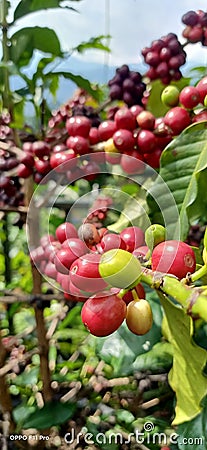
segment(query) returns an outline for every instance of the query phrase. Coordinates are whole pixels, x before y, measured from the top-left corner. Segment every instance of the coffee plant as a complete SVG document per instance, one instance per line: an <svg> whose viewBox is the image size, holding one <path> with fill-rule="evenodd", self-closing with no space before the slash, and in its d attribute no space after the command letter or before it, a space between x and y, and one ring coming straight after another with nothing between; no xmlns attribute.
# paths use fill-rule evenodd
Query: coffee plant
<svg viewBox="0 0 207 450"><path fill-rule="evenodd" d="M206 419L207 415L207 213L206 191L207 80L206 67L194 68L186 79L181 71L187 60L187 44L207 46L207 13L203 11L188 11L181 19L185 27L181 39L172 32L155 40L141 51L144 61L150 68L142 74L123 64L104 88L94 86L87 80L70 72L57 71L57 65L70 56L63 52L57 35L52 29L35 26L12 30L18 20L46 9L64 9L66 15L77 9L63 1L19 1L10 22L10 2L1 0L2 57L0 71L1 114L0 119L0 238L1 333L0 338L0 400L1 428L0 441L3 449L58 448L124 449L179 450L183 448L207 449ZM71 80L78 86L74 96L54 111L50 111L47 93L56 94L61 76ZM89 48L111 51L104 43L104 35L80 44L71 51L82 52ZM41 55L32 76L26 75L24 69L29 68L35 51ZM35 118L34 124L28 124L25 115L25 105L32 102ZM20 90L11 92L12 75L20 76L25 86Z"/></svg>

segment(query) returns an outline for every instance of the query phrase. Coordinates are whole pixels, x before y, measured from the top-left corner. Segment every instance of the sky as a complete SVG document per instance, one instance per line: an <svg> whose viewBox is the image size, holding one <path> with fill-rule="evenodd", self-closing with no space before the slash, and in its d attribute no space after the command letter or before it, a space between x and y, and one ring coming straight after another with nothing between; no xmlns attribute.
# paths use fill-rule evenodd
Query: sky
<svg viewBox="0 0 207 450"><path fill-rule="evenodd" d="M201 9L206 11L207 5L206 0L91 0L81 0L80 2L70 1L66 1L65 3L78 9L79 13L72 12L68 10L34 13L18 21L16 27L28 26L36 24L40 26L47 26L55 30L61 42L62 48L67 51L81 42L86 41L95 36L110 34L111 36L110 42L111 54L107 55L99 51L90 50L84 55L77 55L82 61L103 63L115 66L119 66L124 63L131 64L141 63L143 59L141 55L141 50L144 46L148 46L153 39L156 39L170 32L175 32L182 39L182 31L184 27L181 21L182 15L191 9L194 10ZM207 62L207 48L202 48L200 44L187 46L188 60L196 60L202 64ZM18 4L18 0L14 0L10 3L14 6Z"/></svg>

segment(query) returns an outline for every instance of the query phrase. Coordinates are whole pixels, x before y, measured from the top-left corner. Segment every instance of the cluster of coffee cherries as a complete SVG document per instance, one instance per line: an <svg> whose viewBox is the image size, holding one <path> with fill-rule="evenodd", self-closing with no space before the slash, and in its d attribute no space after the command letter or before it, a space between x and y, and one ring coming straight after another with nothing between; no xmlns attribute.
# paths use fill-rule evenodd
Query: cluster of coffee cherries
<svg viewBox="0 0 207 450"><path fill-rule="evenodd" d="M146 84L142 80L142 75L138 72L129 70L129 66L125 64L120 67L116 69L116 73L114 77L108 82L109 90L109 95L111 100L123 100L125 104L129 106L136 105L142 105L143 94L144 94L146 88Z"/></svg>
<svg viewBox="0 0 207 450"><path fill-rule="evenodd" d="M182 21L186 26L182 33L183 37L185 37L189 43L194 43L201 42L202 46L207 46L207 12L205 12L201 10L194 11L190 10L182 16Z"/></svg>
<svg viewBox="0 0 207 450"><path fill-rule="evenodd" d="M185 64L186 60L186 53L178 39L177 35L173 33L170 33L158 39L153 41L149 47L145 47L142 51L142 55L146 64L150 66L149 70L146 73L146 75L150 80L161 79L163 84L169 84L172 80L175 81L179 80L182 76L180 71L180 67Z"/></svg>
<svg viewBox="0 0 207 450"><path fill-rule="evenodd" d="M169 128L174 136L179 134L188 126L192 123L199 122L207 119L207 112L206 108L207 104L207 77L205 77L200 80L196 86L186 86L180 92L176 86L171 85L165 88L161 94L161 98L164 104L170 108L166 114L164 118L164 122Z"/></svg>
<svg viewBox="0 0 207 450"><path fill-rule="evenodd" d="M93 224L84 222L77 230L71 222L63 222L56 230L56 235L42 236L40 246L32 250L30 254L32 261L36 265L43 275L53 279L61 288L67 301L83 302L81 317L91 334L98 336L106 336L116 331L125 319L129 330L138 335L146 334L150 329L153 321L151 307L145 297L145 292L141 283L142 269L143 264L155 271L172 274L181 280L188 274L192 274L196 268L196 258L193 250L188 244L175 240L165 240L165 229L160 225L151 225L144 233L142 229L136 226L130 226L124 229L118 234L112 233L105 228L97 229Z"/></svg>

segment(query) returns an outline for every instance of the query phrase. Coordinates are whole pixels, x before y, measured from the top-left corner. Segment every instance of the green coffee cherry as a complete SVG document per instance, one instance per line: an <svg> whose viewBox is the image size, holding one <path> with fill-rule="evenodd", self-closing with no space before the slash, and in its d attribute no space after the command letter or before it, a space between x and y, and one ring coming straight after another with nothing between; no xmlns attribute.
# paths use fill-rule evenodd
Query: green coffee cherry
<svg viewBox="0 0 207 450"><path fill-rule="evenodd" d="M203 246L204 246L202 257L203 257L204 264L207 265L207 226L204 234L203 242Z"/></svg>
<svg viewBox="0 0 207 450"><path fill-rule="evenodd" d="M180 93L177 87L175 86L167 86L162 92L161 96L161 100L163 103L165 105L169 107L177 106L179 102L179 95Z"/></svg>
<svg viewBox="0 0 207 450"><path fill-rule="evenodd" d="M154 224L150 226L149 226L145 232L145 242L151 252L153 250L155 246L164 241L165 241L166 237L166 231L164 227L158 224Z"/></svg>
<svg viewBox="0 0 207 450"><path fill-rule="evenodd" d="M138 284L142 273L142 269L140 263L135 256L128 252L124 250L120 249L113 249L104 253L101 257L99 265L99 272L101 276L109 285L123 289L132 288Z"/></svg>

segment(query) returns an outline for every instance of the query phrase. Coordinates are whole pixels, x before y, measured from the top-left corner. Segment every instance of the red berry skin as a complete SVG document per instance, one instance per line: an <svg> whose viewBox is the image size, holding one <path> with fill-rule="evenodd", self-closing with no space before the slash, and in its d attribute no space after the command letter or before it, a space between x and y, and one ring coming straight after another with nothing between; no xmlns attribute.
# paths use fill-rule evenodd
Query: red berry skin
<svg viewBox="0 0 207 450"><path fill-rule="evenodd" d="M27 178L32 175L33 172L33 168L27 166L23 164L20 164L17 169L17 173L18 177L26 179Z"/></svg>
<svg viewBox="0 0 207 450"><path fill-rule="evenodd" d="M135 249L136 248L141 246L144 245L144 233L142 229L138 227L134 226L130 226L132 227L128 227L121 231L120 236L124 241L126 245L126 250L129 252L133 252Z"/></svg>
<svg viewBox="0 0 207 450"><path fill-rule="evenodd" d="M82 136L77 135L75 136L71 136L67 139L66 144L68 148L73 150L74 151L76 155L83 155L89 153L89 148L90 148L88 139Z"/></svg>
<svg viewBox="0 0 207 450"><path fill-rule="evenodd" d="M196 87L198 90L200 94L200 100L203 104L204 100L204 99L207 94L207 76L203 78L197 83Z"/></svg>
<svg viewBox="0 0 207 450"><path fill-rule="evenodd" d="M106 141L112 137L116 130L117 129L116 126L115 122L111 120L107 120L105 121L104 121L99 125L98 130L99 140L102 141Z"/></svg>
<svg viewBox="0 0 207 450"><path fill-rule="evenodd" d="M200 122L205 120L206 122L207 118L207 111L201 111L200 113L196 114L195 115L192 120L193 123Z"/></svg>
<svg viewBox="0 0 207 450"><path fill-rule="evenodd" d="M147 253L149 250L149 248L145 245L138 247L133 251L133 255L137 257L145 257Z"/></svg>
<svg viewBox="0 0 207 450"><path fill-rule="evenodd" d="M76 229L74 225L72 223L68 222L65 222L63 223L57 227L56 232L56 236L59 242L62 243L67 239L72 238L78 238L78 234Z"/></svg>
<svg viewBox="0 0 207 450"><path fill-rule="evenodd" d="M153 130L154 128L155 122L155 118L153 114L151 112L147 111L142 111L137 117L137 122L140 128L147 130Z"/></svg>
<svg viewBox="0 0 207 450"><path fill-rule="evenodd" d="M142 107L139 105L134 105L130 107L130 111L131 111L135 118L137 118L138 115L143 111L143 107Z"/></svg>
<svg viewBox="0 0 207 450"><path fill-rule="evenodd" d="M27 153L20 159L20 163L21 163L30 168L32 168L34 165L34 158L32 154L28 152L29 153Z"/></svg>
<svg viewBox="0 0 207 450"><path fill-rule="evenodd" d="M156 143L156 137L153 133L152 131L146 130L141 130L137 138L137 142L140 153L144 154L145 153L152 153L154 150L157 144Z"/></svg>
<svg viewBox="0 0 207 450"><path fill-rule="evenodd" d="M192 109L199 104L200 100L200 95L199 91L196 87L190 86L185 86L180 93L179 98L180 103L186 108L188 109Z"/></svg>
<svg viewBox="0 0 207 450"><path fill-rule="evenodd" d="M68 274L71 266L74 261L78 258L83 255L87 252L87 248L84 242L79 239L74 238L72 239L67 239L63 244L61 249L56 252L54 259L54 263L58 272L60 272L64 274Z"/></svg>
<svg viewBox="0 0 207 450"><path fill-rule="evenodd" d="M145 299L145 292L144 288L140 282L134 289L136 290L137 294L140 299ZM125 302L127 304L128 304L132 301L134 300L132 293L132 291L131 290L127 292L122 298Z"/></svg>
<svg viewBox="0 0 207 450"><path fill-rule="evenodd" d="M112 249L119 248L124 250L126 249L126 245L122 238L121 239L120 235L113 233L106 233L102 238L100 244L103 250L103 252L105 252Z"/></svg>
<svg viewBox="0 0 207 450"><path fill-rule="evenodd" d="M82 309L81 314L82 321L88 329L91 334L98 337L102 337L107 336L111 334L118 329L124 320L126 316L126 306L125 302L114 294L110 294L110 293L106 291L99 294L96 294L88 299L84 304Z"/></svg>
<svg viewBox="0 0 207 450"><path fill-rule="evenodd" d="M120 108L115 114L114 118L117 129L127 129L132 131L133 130L136 128L136 120L132 112L128 108L124 107L125 108Z"/></svg>
<svg viewBox="0 0 207 450"><path fill-rule="evenodd" d="M99 141L99 133L97 128L95 127L91 127L90 131L89 132L89 139L90 145L94 145L98 143Z"/></svg>
<svg viewBox="0 0 207 450"><path fill-rule="evenodd" d="M66 152L58 152L51 155L50 162L51 168L55 170L58 173L64 173L67 171L72 169L75 165L77 160L76 161L76 156L74 150L70 149L72 150L70 150Z"/></svg>
<svg viewBox="0 0 207 450"><path fill-rule="evenodd" d="M45 156L49 156L50 152L50 147L46 142L42 141L37 141L32 144L32 147L34 155L41 159L42 158Z"/></svg>
<svg viewBox="0 0 207 450"><path fill-rule="evenodd" d="M124 129L120 129L114 133L113 136L113 141L115 146L120 152L124 152L129 151L134 149L135 144L135 140L131 131Z"/></svg>
<svg viewBox="0 0 207 450"><path fill-rule="evenodd" d="M49 160L45 160L37 159L34 164L35 166L35 168L40 174L45 175L49 173L51 169L50 162Z"/></svg>
<svg viewBox="0 0 207 450"><path fill-rule="evenodd" d="M87 138L88 137L91 126L91 120L84 116L75 116L73 117L72 117L67 120L65 125L68 132L70 136L83 136L81 137Z"/></svg>
<svg viewBox="0 0 207 450"><path fill-rule="evenodd" d="M106 282L102 279L99 273L99 264L101 256L100 254L90 253L84 255L77 259L73 262L70 268L70 276L72 283L80 289L87 292L94 293L102 290L106 288L107 286Z"/></svg>
<svg viewBox="0 0 207 450"><path fill-rule="evenodd" d="M152 270L156 270L161 272L173 274L180 279L185 277L188 272L193 273L196 268L196 260L194 252L192 248L187 244L183 242L175 240L168 240L170 241L165 241L157 245L154 249L152 253Z"/></svg>
<svg viewBox="0 0 207 450"><path fill-rule="evenodd" d="M146 166L143 160L143 155L142 155L138 152L135 150L133 151L128 153L124 153L121 158L120 164L123 170L128 174L143 174L145 170Z"/></svg>
<svg viewBox="0 0 207 450"><path fill-rule="evenodd" d="M55 265L51 262L49 261L46 265L44 271L44 275L45 275L55 280L56 280L57 275L57 271Z"/></svg>
<svg viewBox="0 0 207 450"><path fill-rule="evenodd" d="M160 166L160 159L162 152L163 151L159 149L155 149L153 152L153 153L144 154L144 159L145 163L149 165L151 167L155 169L158 169Z"/></svg>
<svg viewBox="0 0 207 450"><path fill-rule="evenodd" d="M166 113L164 120L166 125L172 130L173 135L178 135L187 127L191 124L191 119L189 114L188 111L181 107L174 107Z"/></svg>

